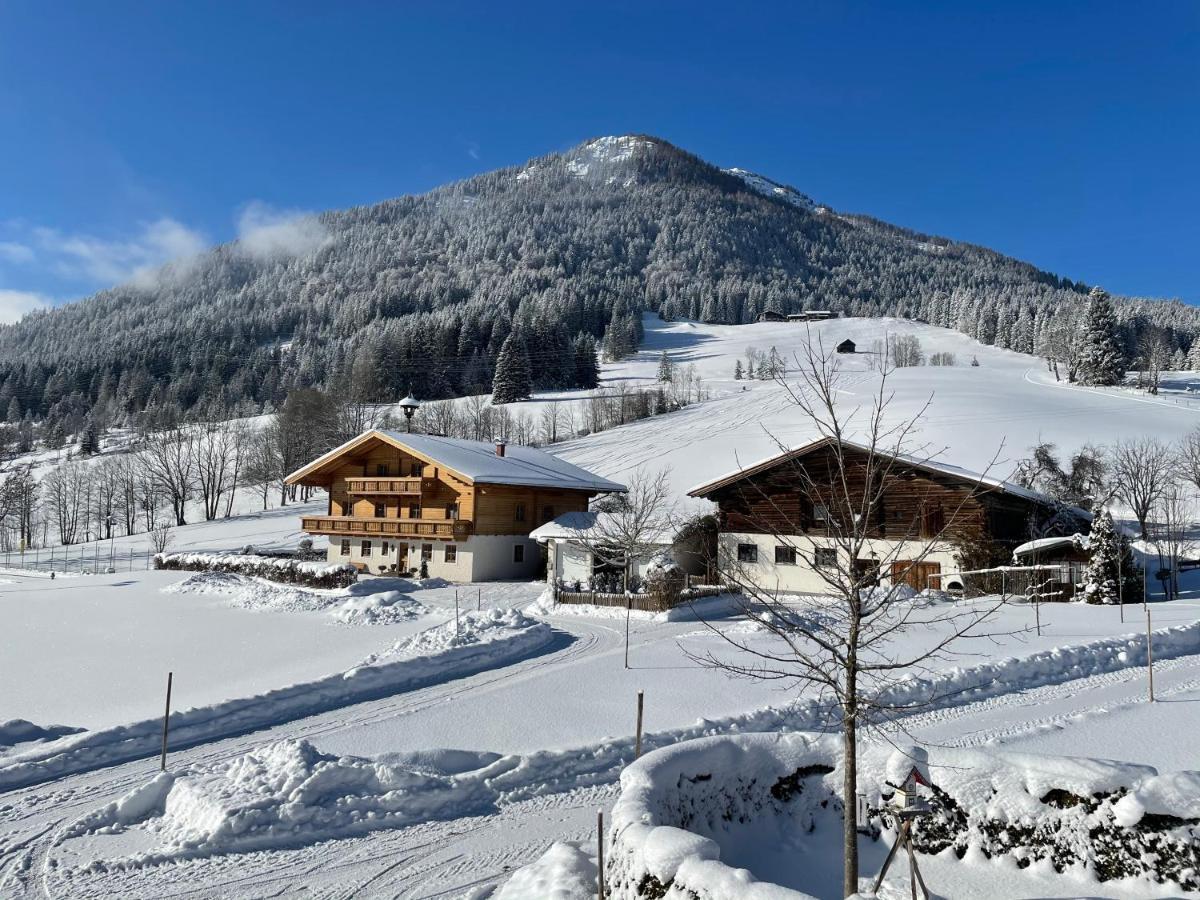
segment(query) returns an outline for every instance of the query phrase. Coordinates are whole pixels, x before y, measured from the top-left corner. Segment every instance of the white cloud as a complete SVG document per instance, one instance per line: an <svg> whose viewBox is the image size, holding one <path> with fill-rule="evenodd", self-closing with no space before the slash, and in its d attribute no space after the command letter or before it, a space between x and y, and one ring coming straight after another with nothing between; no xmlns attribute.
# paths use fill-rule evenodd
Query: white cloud
<svg viewBox="0 0 1200 900"><path fill-rule="evenodd" d="M32 248L24 244L13 242L4 242L0 241L0 260L15 263L24 263L31 262L34 258L34 252Z"/></svg>
<svg viewBox="0 0 1200 900"><path fill-rule="evenodd" d="M185 276L208 244L203 235L168 217L142 225L140 233L124 240L110 240L83 234L66 234L56 229L38 228L33 231L40 248L55 260L55 267L59 273L68 277L83 278L115 284L128 282L143 288L152 288L165 280Z"/></svg>
<svg viewBox="0 0 1200 900"><path fill-rule="evenodd" d="M245 207L238 219L238 247L245 255L258 259L266 259L302 255L318 248L328 241L329 235L324 225L312 213L294 210L277 210L259 201L253 201Z"/></svg>
<svg viewBox="0 0 1200 900"><path fill-rule="evenodd" d="M5 324L17 321L27 313L39 309L48 308L51 304L49 298L34 292L0 289L0 324Z"/></svg>

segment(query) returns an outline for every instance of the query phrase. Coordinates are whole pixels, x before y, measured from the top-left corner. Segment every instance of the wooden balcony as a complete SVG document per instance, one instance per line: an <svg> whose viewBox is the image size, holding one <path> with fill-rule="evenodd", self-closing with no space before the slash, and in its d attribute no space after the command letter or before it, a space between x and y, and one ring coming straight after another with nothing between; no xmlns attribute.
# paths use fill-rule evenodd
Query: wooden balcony
<svg viewBox="0 0 1200 900"><path fill-rule="evenodd" d="M472 530L472 523L467 520L437 520L372 518L345 516L323 516L319 517L302 517L302 530L311 534L352 537L375 537L420 538L451 540L462 540L469 536Z"/></svg>
<svg viewBox="0 0 1200 900"><path fill-rule="evenodd" d="M418 477L380 477L346 477L346 488L348 493L354 495L384 495L388 496L405 495L420 495L422 479Z"/></svg>

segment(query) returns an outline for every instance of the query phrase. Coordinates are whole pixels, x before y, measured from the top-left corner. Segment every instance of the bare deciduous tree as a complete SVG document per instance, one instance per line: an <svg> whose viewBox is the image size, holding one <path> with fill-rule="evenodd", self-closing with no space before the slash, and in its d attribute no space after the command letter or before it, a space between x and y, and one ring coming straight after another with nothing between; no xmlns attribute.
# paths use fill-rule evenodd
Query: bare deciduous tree
<svg viewBox="0 0 1200 900"><path fill-rule="evenodd" d="M1142 539L1148 538L1147 522L1155 506L1172 481L1174 461L1170 447L1154 437L1142 437L1119 440L1111 449L1109 455L1109 467L1116 494L1132 511L1139 524Z"/></svg>
<svg viewBox="0 0 1200 900"><path fill-rule="evenodd" d="M139 458L150 481L154 483L170 501L176 525L186 525L186 504L192 493L196 466L196 435L194 430L184 427L177 427L149 434Z"/></svg>
<svg viewBox="0 0 1200 900"><path fill-rule="evenodd" d="M571 541L585 547L603 566L621 572L621 590L628 593L632 588L634 568L639 560L644 560L658 548L672 528L673 510L668 469L652 474L639 470L630 478L627 493L606 496L594 505L595 523L591 528L575 530Z"/></svg>
<svg viewBox="0 0 1200 900"><path fill-rule="evenodd" d="M766 510L752 528L770 538L781 557L812 563L825 587L824 596L800 607L760 580L726 543L718 561L723 580L735 585L743 596L742 612L769 635L767 642L712 623L706 623L734 652L693 657L699 662L740 676L805 687L828 704L831 720L842 736L844 759L843 895L858 892L858 844L854 812L857 789L857 739L859 730L881 725L914 708L911 695L893 693L901 680L927 671L934 660L960 654L954 646L963 640L995 638L984 626L1004 600L955 605L915 602L903 585L934 550L953 548L953 530L971 523L966 508L975 488L950 508L923 505L908 522L886 518L887 540L880 539L885 495L913 477L915 467L936 465L930 454L913 444L925 407L907 419L890 414L886 367L870 402L848 412L838 407L839 368L836 356L825 352L818 342L798 356L799 384L784 384L799 414L823 440L820 460L793 458L781 476L796 489L803 512L776 504L770 494L752 486L745 488ZM904 642L897 640L912 631L918 638ZM929 695L921 703L932 704L941 698ZM881 574L891 577L891 584L881 583Z"/></svg>
<svg viewBox="0 0 1200 900"><path fill-rule="evenodd" d="M163 554L174 541L174 536L171 527L168 523L163 523L156 526L149 531L151 545L155 554Z"/></svg>

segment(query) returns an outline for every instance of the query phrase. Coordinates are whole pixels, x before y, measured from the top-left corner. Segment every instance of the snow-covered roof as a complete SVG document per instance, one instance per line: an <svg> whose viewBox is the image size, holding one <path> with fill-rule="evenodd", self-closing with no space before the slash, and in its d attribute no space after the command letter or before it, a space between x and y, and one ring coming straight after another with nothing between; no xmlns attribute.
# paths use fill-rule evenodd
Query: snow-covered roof
<svg viewBox="0 0 1200 900"><path fill-rule="evenodd" d="M605 532L605 522L612 517L611 513L588 511L577 511L562 514L535 529L530 533L530 537L542 543L552 539L566 540L577 539L585 539ZM669 525L665 525L655 538L655 542L663 546L668 546L673 543L678 533L677 529Z"/></svg>
<svg viewBox="0 0 1200 900"><path fill-rule="evenodd" d="M1079 534L1042 538L1029 541L1015 548L1013 552L1014 558L1045 552L1055 549L1070 547L1085 549L1089 548L1089 540L1087 536Z"/></svg>
<svg viewBox="0 0 1200 900"><path fill-rule="evenodd" d="M937 460L904 454L890 454L877 447L874 451L875 455L891 458L920 469L950 476L963 481L1017 496L1044 505L1051 505L1057 502L1048 496L1008 481ZM688 490L688 496L703 497L718 489L748 476L804 455L832 442L832 438L823 438L756 462ZM871 447L843 439L842 446L865 452L871 452ZM1080 509L1082 515L1091 517Z"/></svg>
<svg viewBox="0 0 1200 900"><path fill-rule="evenodd" d="M399 448L409 450L436 463L474 483L515 485L601 492L623 492L627 490L625 485L603 478L540 449L514 444L506 445L504 456L498 456L493 443L395 431L372 430L346 442L288 476L288 482L296 482L372 438L381 439Z"/></svg>

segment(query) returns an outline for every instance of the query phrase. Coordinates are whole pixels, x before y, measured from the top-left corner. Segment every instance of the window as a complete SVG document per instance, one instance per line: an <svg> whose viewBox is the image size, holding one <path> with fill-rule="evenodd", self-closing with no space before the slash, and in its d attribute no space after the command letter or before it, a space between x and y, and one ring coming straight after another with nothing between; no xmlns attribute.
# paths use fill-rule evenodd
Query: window
<svg viewBox="0 0 1200 900"><path fill-rule="evenodd" d="M433 556L433 545L429 543L426 543L421 545L421 559L427 561L431 561Z"/></svg>
<svg viewBox="0 0 1200 900"><path fill-rule="evenodd" d="M522 544L514 545L513 558L514 563L520 564L524 562L524 556L525 546Z"/></svg>
<svg viewBox="0 0 1200 900"><path fill-rule="evenodd" d="M388 465L385 463L379 463L376 467L376 475L380 477L387 477L389 473L388 469Z"/></svg>
<svg viewBox="0 0 1200 900"><path fill-rule="evenodd" d="M421 509L419 504L410 504L408 508L408 514L409 518L419 519L421 516Z"/></svg>
<svg viewBox="0 0 1200 900"><path fill-rule="evenodd" d="M549 505L543 506L542 515L542 521L543 523L551 521L554 517L554 511L553 506Z"/></svg>
<svg viewBox="0 0 1200 900"><path fill-rule="evenodd" d="M837 564L837 550L834 548L816 548L814 552L814 565L818 568L836 568Z"/></svg>
<svg viewBox="0 0 1200 900"><path fill-rule="evenodd" d="M758 549L757 545L740 543L737 547L737 558L740 563L757 563L758 559Z"/></svg>
<svg viewBox="0 0 1200 900"><path fill-rule="evenodd" d="M459 517L459 505L456 503L446 504L445 513L447 520L457 520Z"/></svg>
<svg viewBox="0 0 1200 900"><path fill-rule="evenodd" d="M386 509L384 504L380 503L376 503L374 506L374 516L377 518L382 518L386 516Z"/></svg>
<svg viewBox="0 0 1200 900"><path fill-rule="evenodd" d="M775 564L780 565L796 565L796 548L789 546L776 545L774 549Z"/></svg>
<svg viewBox="0 0 1200 900"><path fill-rule="evenodd" d="M349 556L351 551L350 550L351 543L349 539L342 539L340 543L340 555L345 556Z"/></svg>
<svg viewBox="0 0 1200 900"><path fill-rule="evenodd" d="M813 509L813 522L825 525L829 524L830 520L829 511L827 506L822 504L814 504Z"/></svg>
<svg viewBox="0 0 1200 900"><path fill-rule="evenodd" d="M418 461L413 461L411 464L410 471L411 477L421 477L423 473L423 464Z"/></svg>
<svg viewBox="0 0 1200 900"><path fill-rule="evenodd" d="M360 554L365 557L371 556L372 548L371 541L361 541Z"/></svg>
<svg viewBox="0 0 1200 900"><path fill-rule="evenodd" d="M525 522L525 503L521 502L516 502L514 509L514 517L516 522Z"/></svg>
<svg viewBox="0 0 1200 900"><path fill-rule="evenodd" d="M445 554L444 558L446 563L455 563L457 559L457 545L449 544L445 546Z"/></svg>
<svg viewBox="0 0 1200 900"><path fill-rule="evenodd" d="M389 542L384 541L381 545L381 555L386 557L389 552L390 546Z"/></svg>

